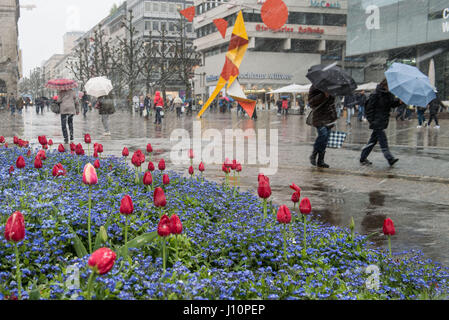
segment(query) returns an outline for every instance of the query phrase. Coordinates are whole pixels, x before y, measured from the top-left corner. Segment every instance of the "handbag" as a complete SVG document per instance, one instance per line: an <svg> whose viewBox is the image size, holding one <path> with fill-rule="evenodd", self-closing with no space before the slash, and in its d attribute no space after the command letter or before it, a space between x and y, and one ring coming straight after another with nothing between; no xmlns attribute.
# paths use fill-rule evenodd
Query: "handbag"
<svg viewBox="0 0 449 320"><path fill-rule="evenodd" d="M164 112L162 111L160 111L160 116L163 117L164 117Z"/></svg>
<svg viewBox="0 0 449 320"><path fill-rule="evenodd" d="M52 103L51 106L51 111L55 113L55 114L59 114L60 112L60 104L56 102L54 103Z"/></svg>
<svg viewBox="0 0 449 320"><path fill-rule="evenodd" d="M347 134L346 132L336 131L331 131L330 133L327 147L330 148L334 148L338 149L341 148L345 140L346 140Z"/></svg>

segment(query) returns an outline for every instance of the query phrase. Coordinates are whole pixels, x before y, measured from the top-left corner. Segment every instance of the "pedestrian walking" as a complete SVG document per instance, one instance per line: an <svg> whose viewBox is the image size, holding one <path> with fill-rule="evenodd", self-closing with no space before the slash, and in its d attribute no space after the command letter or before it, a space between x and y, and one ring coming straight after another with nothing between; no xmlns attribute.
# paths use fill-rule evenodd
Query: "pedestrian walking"
<svg viewBox="0 0 449 320"><path fill-rule="evenodd" d="M79 105L78 98L74 90L62 90L58 92L58 99L57 101L60 105L61 122L62 130L63 135L65 144L68 144L69 140L67 139L69 138L67 130L67 124L68 124L70 135L70 142L74 142L73 118L75 114L78 115L80 110L79 109Z"/></svg>
<svg viewBox="0 0 449 320"><path fill-rule="evenodd" d="M358 121L361 122L365 119L365 107L367 99L366 95L364 90L363 89L357 97L358 111Z"/></svg>
<svg viewBox="0 0 449 320"><path fill-rule="evenodd" d="M342 98L344 97L336 96L335 99L335 105L337 113L337 117L339 118L341 117L342 107L343 109L342 102Z"/></svg>
<svg viewBox="0 0 449 320"><path fill-rule="evenodd" d="M402 121L406 120L404 118L407 107L407 105L402 101L400 101L400 105L398 106L397 111L396 120L400 119Z"/></svg>
<svg viewBox="0 0 449 320"><path fill-rule="evenodd" d="M337 120L338 119L335 104L335 97L326 92L320 90L312 85L309 92L309 104L312 109L310 116L311 118L309 123L317 129L318 134L310 160L312 165L322 168L329 168L329 165L324 162L325 154L329 139L329 137L332 127L334 127ZM318 155L318 161L316 160Z"/></svg>
<svg viewBox="0 0 449 320"><path fill-rule="evenodd" d="M40 112L43 116L43 113L44 111L46 98L43 96L41 97Z"/></svg>
<svg viewBox="0 0 449 320"><path fill-rule="evenodd" d="M159 91L158 91L155 93L154 104L156 111L155 121L154 124L161 124L162 118L161 112L163 112L164 105L164 101L162 97L161 96Z"/></svg>
<svg viewBox="0 0 449 320"><path fill-rule="evenodd" d="M348 126L351 126L351 118L354 114L354 110L357 103L357 99L355 95L348 95L344 97L344 107L346 108L347 114L347 118L346 122Z"/></svg>
<svg viewBox="0 0 449 320"><path fill-rule="evenodd" d="M181 98L180 97L176 97L173 101L173 104L176 110L177 118L179 118L181 117L183 102Z"/></svg>
<svg viewBox="0 0 449 320"><path fill-rule="evenodd" d="M151 96L148 92L144 100L144 104L146 111L146 118L148 119L150 117L151 113L151 105L152 101Z"/></svg>
<svg viewBox="0 0 449 320"><path fill-rule="evenodd" d="M387 137L384 130L388 128L390 115L391 111L398 107L400 104L400 100L394 97L394 95L389 92L388 83L385 78L377 87L375 92L370 97L366 106L366 115L370 125L370 129L373 130L372 134L368 143L363 149L361 154L360 163L363 165L370 165L373 163L368 160L368 157L377 143L379 143L382 151L390 166L392 166L399 160L392 155L389 149Z"/></svg>
<svg viewBox="0 0 449 320"><path fill-rule="evenodd" d="M438 129L440 128L437 115L441 107L442 109L446 108L445 106L438 97L436 99L432 100L429 104L429 109L430 117L427 126L430 127L432 120L434 120L436 125L435 128Z"/></svg>
<svg viewBox="0 0 449 320"><path fill-rule="evenodd" d="M7 104L7 100L5 96L1 96L1 103L0 105L1 109L2 109L6 108Z"/></svg>
<svg viewBox="0 0 449 320"><path fill-rule="evenodd" d="M22 98L23 97L19 97L17 100L17 108L18 114L22 114L23 106L24 106L24 102Z"/></svg>
<svg viewBox="0 0 449 320"><path fill-rule="evenodd" d="M139 103L140 101L139 96L135 95L133 98L133 106L136 113L139 112Z"/></svg>
<svg viewBox="0 0 449 320"><path fill-rule="evenodd" d="M115 112L114 100L111 94L109 94L105 96L100 96L97 100L95 106L99 111L104 129L105 130L104 134L105 136L109 136L111 135L109 125L109 119L110 115L114 114Z"/></svg>
<svg viewBox="0 0 449 320"><path fill-rule="evenodd" d="M39 114L41 108L41 104L43 104L44 103L41 97L37 97L39 98L36 98L35 102L35 106L36 114Z"/></svg>
<svg viewBox="0 0 449 320"><path fill-rule="evenodd" d="M280 115L282 114L282 101L280 98L278 101L277 99L276 105L278 109L278 110L277 114Z"/></svg>
<svg viewBox="0 0 449 320"><path fill-rule="evenodd" d="M143 112L145 109L145 97L144 95L140 95L139 98L139 113L141 118L143 116Z"/></svg>
<svg viewBox="0 0 449 320"><path fill-rule="evenodd" d="M289 102L285 96L282 101L282 114L284 115L288 115L289 103Z"/></svg>
<svg viewBox="0 0 449 320"><path fill-rule="evenodd" d="M14 93L10 93L10 95L8 101L8 106L11 112L11 115L14 115L16 110L17 105L17 101L14 95Z"/></svg>
<svg viewBox="0 0 449 320"><path fill-rule="evenodd" d="M86 91L84 91L81 99L83 111L83 116L86 117L89 109L89 98Z"/></svg>
<svg viewBox="0 0 449 320"><path fill-rule="evenodd" d="M417 110L418 120L418 124L417 128L419 129L422 128L423 124L425 126L427 126L427 124L425 116L425 112L427 109L427 107L421 107L417 106L416 108Z"/></svg>

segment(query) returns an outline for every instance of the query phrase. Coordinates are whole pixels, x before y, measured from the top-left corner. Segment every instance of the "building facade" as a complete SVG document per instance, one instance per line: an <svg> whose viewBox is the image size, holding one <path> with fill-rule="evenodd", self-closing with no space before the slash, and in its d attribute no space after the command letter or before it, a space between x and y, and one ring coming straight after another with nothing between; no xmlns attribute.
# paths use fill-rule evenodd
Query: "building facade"
<svg viewBox="0 0 449 320"><path fill-rule="evenodd" d="M17 85L21 75L21 55L18 44L18 20L20 16L20 8L18 0L0 0L0 95L4 95L8 93L12 93L17 94Z"/></svg>
<svg viewBox="0 0 449 320"><path fill-rule="evenodd" d="M224 3L210 3L200 0L195 0L196 16L194 23L197 38L194 42L195 46L203 53L203 67L196 69L196 93L208 95L213 89L223 66L233 27L238 12L242 10L249 41L249 47L240 69L239 81L246 93L253 93L264 99L265 93L292 83L305 84L309 82L306 76L308 70L312 65L337 63L343 66L359 83L364 80L361 76L365 59L354 59L345 57L347 5L346 1L283 0L289 9L288 21L281 29L274 31L269 29L263 22L261 16L262 1L258 0L220 1ZM228 29L224 40L213 23L216 18L224 18L228 23Z"/></svg>
<svg viewBox="0 0 449 320"><path fill-rule="evenodd" d="M373 81L379 81L384 77L384 73L393 62L402 62L417 66L425 74L429 74L430 61L434 59L435 71L435 85L442 100L449 100L449 2L445 0L384 0L380 1L366 0L353 0L348 11L348 27L347 54L353 57L372 57L377 59L376 63L367 66L365 73L367 77L371 77Z"/></svg>

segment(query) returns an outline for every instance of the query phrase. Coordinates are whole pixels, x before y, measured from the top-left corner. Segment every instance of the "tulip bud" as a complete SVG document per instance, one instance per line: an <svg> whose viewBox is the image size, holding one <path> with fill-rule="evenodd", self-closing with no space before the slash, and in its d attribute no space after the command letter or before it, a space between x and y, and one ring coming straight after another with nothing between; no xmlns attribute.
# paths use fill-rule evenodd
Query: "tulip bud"
<svg viewBox="0 0 449 320"><path fill-rule="evenodd" d="M49 139L48 141L48 145L51 146L53 145L53 143L52 139Z"/></svg>
<svg viewBox="0 0 449 320"><path fill-rule="evenodd" d="M5 228L4 236L7 241L19 242L23 240L25 236L25 227L24 218L21 212L14 212L13 215L8 218Z"/></svg>
<svg viewBox="0 0 449 320"><path fill-rule="evenodd" d="M107 273L113 268L116 258L116 253L111 250L108 248L101 248L94 252L91 256L88 261L88 265L96 272L101 275L103 275Z"/></svg>
<svg viewBox="0 0 449 320"><path fill-rule="evenodd" d="M65 176L67 173L65 169L64 168L60 162L53 167L52 173L53 177Z"/></svg>
<svg viewBox="0 0 449 320"><path fill-rule="evenodd" d="M98 183L98 179L96 171L92 164L89 163L85 165L83 173L83 183L89 185L94 185Z"/></svg>
<svg viewBox="0 0 449 320"><path fill-rule="evenodd" d="M272 192L271 189L269 182L269 178L263 175L261 176L259 176L259 180L258 193L259 197L263 199L266 199L270 197Z"/></svg>
<svg viewBox="0 0 449 320"><path fill-rule="evenodd" d="M300 187L299 187L293 183L290 187L292 189L296 191L299 195L301 194L301 190Z"/></svg>
<svg viewBox="0 0 449 320"><path fill-rule="evenodd" d="M312 209L310 201L308 198L304 198L301 202L300 205L300 212L305 215L307 215L311 213Z"/></svg>
<svg viewBox="0 0 449 320"><path fill-rule="evenodd" d="M229 158L226 158L224 164L225 167L228 168L232 168L232 163Z"/></svg>
<svg viewBox="0 0 449 320"><path fill-rule="evenodd" d="M11 175L14 171L14 166L11 166L9 170L9 174Z"/></svg>
<svg viewBox="0 0 449 320"><path fill-rule="evenodd" d="M242 170L242 165L239 163L237 163L236 170L235 168L236 172L241 172Z"/></svg>
<svg viewBox="0 0 449 320"><path fill-rule="evenodd" d="M41 160L45 160L47 159L45 150L41 150L37 153L37 158L38 156Z"/></svg>
<svg viewBox="0 0 449 320"><path fill-rule="evenodd" d="M94 167L95 169L99 169L100 167L100 162L97 158L94 162Z"/></svg>
<svg viewBox="0 0 449 320"><path fill-rule="evenodd" d="M146 149L148 153L152 153L153 151L152 145L150 144L148 144Z"/></svg>
<svg viewBox="0 0 449 320"><path fill-rule="evenodd" d="M102 144L98 144L97 148L97 152L99 153L103 153L104 152L103 147L103 145Z"/></svg>
<svg viewBox="0 0 449 320"><path fill-rule="evenodd" d="M129 152L128 148L124 147L123 151L122 152L122 156L124 157L128 157L129 156Z"/></svg>
<svg viewBox="0 0 449 320"><path fill-rule="evenodd" d="M43 165L42 162L41 158L38 156L36 156L34 163L34 167L37 169L41 169Z"/></svg>
<svg viewBox="0 0 449 320"><path fill-rule="evenodd" d="M0 142L1 144L5 143L5 139L4 136L0 136Z"/></svg>
<svg viewBox="0 0 449 320"><path fill-rule="evenodd" d="M71 143L70 145L70 149L73 153L76 149L76 145L73 143Z"/></svg>
<svg viewBox="0 0 449 320"><path fill-rule="evenodd" d="M289 224L291 221L291 215L290 211L288 207L284 205L282 205L279 209L277 215L277 219L279 223L284 224Z"/></svg>
<svg viewBox="0 0 449 320"><path fill-rule="evenodd" d="M191 159L194 159L194 154L193 149L190 149L188 153L188 157Z"/></svg>
<svg viewBox="0 0 449 320"><path fill-rule="evenodd" d="M300 198L300 194L298 192L294 192L292 196L291 201L296 204L297 203L299 202Z"/></svg>
<svg viewBox="0 0 449 320"><path fill-rule="evenodd" d="M175 214L170 218L170 222L169 224L171 233L177 235L181 234L183 230L183 227L180 218Z"/></svg>
<svg viewBox="0 0 449 320"><path fill-rule="evenodd" d="M170 184L170 180L168 175L166 174L164 174L163 177L163 183L164 185L168 185Z"/></svg>
<svg viewBox="0 0 449 320"><path fill-rule="evenodd" d="M105 227L106 226L101 226L100 229L99 234L100 232L100 237L103 243L106 243L108 240L108 236L107 231Z"/></svg>
<svg viewBox="0 0 449 320"><path fill-rule="evenodd" d="M61 153L64 153L65 151L64 145L60 144L58 147L58 151Z"/></svg>
<svg viewBox="0 0 449 320"><path fill-rule="evenodd" d="M16 166L18 169L22 169L25 168L26 164L25 163L25 158L24 160L23 156L19 156L16 162Z"/></svg>
<svg viewBox="0 0 449 320"><path fill-rule="evenodd" d="M143 184L147 186L152 185L153 181L153 179L152 175L150 171L146 171L148 172L145 172L143 179Z"/></svg>
<svg viewBox="0 0 449 320"><path fill-rule="evenodd" d="M393 221L389 218L385 219L383 227L383 233L386 235L390 235L388 236L395 235L395 229Z"/></svg>
<svg viewBox="0 0 449 320"><path fill-rule="evenodd" d="M84 155L85 153L83 148L81 144L77 144L75 150L76 154L80 156L80 155Z"/></svg>
<svg viewBox="0 0 449 320"><path fill-rule="evenodd" d="M165 207L167 202L166 203L166 198L163 189L159 187L157 187L154 192L153 199L154 197L154 205L157 207Z"/></svg>
<svg viewBox="0 0 449 320"><path fill-rule="evenodd" d="M160 171L164 171L166 168L165 160L163 159L161 159L158 165L158 167Z"/></svg>
<svg viewBox="0 0 449 320"><path fill-rule="evenodd" d="M27 152L27 157L30 157L31 153L31 152L30 148Z"/></svg>
<svg viewBox="0 0 449 320"><path fill-rule="evenodd" d="M154 164L150 161L148 165L148 169L151 173L152 172L156 169L155 168Z"/></svg>
<svg viewBox="0 0 449 320"><path fill-rule="evenodd" d="M18 144L19 140L20 139L16 136L14 136L13 138L13 142L16 146Z"/></svg>
<svg viewBox="0 0 449 320"><path fill-rule="evenodd" d="M232 170L236 170L237 165L237 161L235 160L233 160L231 167Z"/></svg>
<svg viewBox="0 0 449 320"><path fill-rule="evenodd" d="M157 231L158 235L162 237L166 237L170 235L171 231L170 230L170 220L167 215L163 215L158 225Z"/></svg>
<svg viewBox="0 0 449 320"><path fill-rule="evenodd" d="M193 166L190 166L189 169L189 174L192 175L194 174L194 170Z"/></svg>
<svg viewBox="0 0 449 320"><path fill-rule="evenodd" d="M199 166L199 170L200 172L204 172L205 170L205 166L202 161Z"/></svg>
<svg viewBox="0 0 449 320"><path fill-rule="evenodd" d="M129 195L125 195L121 201L120 212L121 214L125 215L129 215L133 213L134 208L132 200L130 196Z"/></svg>
<svg viewBox="0 0 449 320"><path fill-rule="evenodd" d="M84 140L86 144L90 144L91 142L91 138L90 134L85 134Z"/></svg>

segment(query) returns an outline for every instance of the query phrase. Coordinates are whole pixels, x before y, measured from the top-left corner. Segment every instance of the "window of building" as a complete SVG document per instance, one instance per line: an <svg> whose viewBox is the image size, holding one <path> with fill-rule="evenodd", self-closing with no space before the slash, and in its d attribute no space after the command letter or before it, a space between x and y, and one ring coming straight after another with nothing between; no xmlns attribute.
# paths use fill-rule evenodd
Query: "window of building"
<svg viewBox="0 0 449 320"><path fill-rule="evenodd" d="M159 3L153 2L153 11L155 12L159 12Z"/></svg>
<svg viewBox="0 0 449 320"><path fill-rule="evenodd" d="M175 11L175 5L173 4L169 4L169 11L170 13L174 13Z"/></svg>
<svg viewBox="0 0 449 320"><path fill-rule="evenodd" d="M151 22L149 21L145 21L145 30L151 30Z"/></svg>
<svg viewBox="0 0 449 320"><path fill-rule="evenodd" d="M159 31L159 22L157 21L153 21L152 26L153 31Z"/></svg>
<svg viewBox="0 0 449 320"><path fill-rule="evenodd" d="M167 30L167 22L163 21L162 20L160 24L161 30L161 31L166 30Z"/></svg>
<svg viewBox="0 0 449 320"><path fill-rule="evenodd" d="M167 4L165 3L160 3L160 12L167 12Z"/></svg>
<svg viewBox="0 0 449 320"><path fill-rule="evenodd" d="M145 12L150 12L152 11L152 7L151 2L145 2L145 6L144 9L145 7Z"/></svg>
<svg viewBox="0 0 449 320"><path fill-rule="evenodd" d="M300 12L290 12L288 18L288 24L299 24L303 25L306 24L306 13Z"/></svg>
<svg viewBox="0 0 449 320"><path fill-rule="evenodd" d="M306 24L309 25L323 25L323 14L319 13L307 13L306 16Z"/></svg>
<svg viewBox="0 0 449 320"><path fill-rule="evenodd" d="M256 38L254 51L269 52L282 52L283 50L283 44L284 40L282 39L261 38Z"/></svg>
<svg viewBox="0 0 449 320"><path fill-rule="evenodd" d="M174 30L175 32L175 27L174 22L169 22L169 31L173 32Z"/></svg>
<svg viewBox="0 0 449 320"><path fill-rule="evenodd" d="M346 24L346 15L334 14L323 14L323 20L324 18L323 25L332 26L345 26Z"/></svg>
<svg viewBox="0 0 449 320"><path fill-rule="evenodd" d="M192 31L192 25L193 24L189 23L186 25L186 29L188 33L191 33Z"/></svg>
<svg viewBox="0 0 449 320"><path fill-rule="evenodd" d="M292 39L291 42L291 52L300 53L314 53L318 52L319 45L320 41L318 40L308 40L296 39Z"/></svg>

